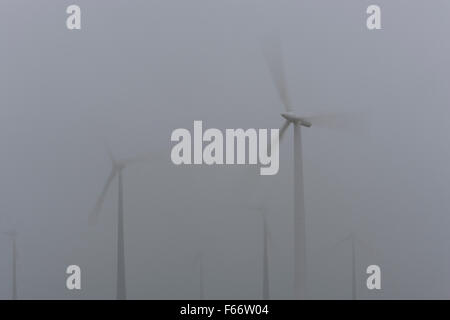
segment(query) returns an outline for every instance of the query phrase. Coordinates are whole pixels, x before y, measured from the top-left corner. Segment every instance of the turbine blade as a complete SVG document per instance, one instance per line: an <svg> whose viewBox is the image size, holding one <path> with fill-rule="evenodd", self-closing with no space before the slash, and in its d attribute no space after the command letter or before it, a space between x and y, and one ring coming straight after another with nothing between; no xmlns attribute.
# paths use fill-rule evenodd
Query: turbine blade
<svg viewBox="0 0 450 320"><path fill-rule="evenodd" d="M105 184L99 197L97 200L95 207L90 216L90 220L91 222L95 222L98 218L98 216L104 201L104 199L111 183L115 176L116 176L117 172L113 167L110 174L107 179Z"/></svg>
<svg viewBox="0 0 450 320"><path fill-rule="evenodd" d="M314 127L325 128L334 130L339 131L344 131L361 132L367 130L366 124L368 117L363 112L360 111L356 112L348 112L334 113L314 115L309 117L304 117L304 119L310 122Z"/></svg>
<svg viewBox="0 0 450 320"><path fill-rule="evenodd" d="M355 241L355 245L359 246L364 248L365 251L368 251L375 255L377 254L377 250L376 249L373 245L372 243L368 242L361 237L358 237L356 234L354 237Z"/></svg>
<svg viewBox="0 0 450 320"><path fill-rule="evenodd" d="M275 86L277 90L283 104L287 112L291 112L292 110L288 92L286 79L284 69L282 55L281 45L279 37L275 37L270 40L265 42L265 46L263 49L263 53L270 73Z"/></svg>
<svg viewBox="0 0 450 320"><path fill-rule="evenodd" d="M18 234L18 233L15 229L11 229L7 231L2 232L4 233L4 234L12 237L16 237Z"/></svg>
<svg viewBox="0 0 450 320"><path fill-rule="evenodd" d="M344 248L346 247L341 245L346 243L351 241L351 235L347 234L346 236L342 237L337 240L333 244L325 246L321 251L319 254L324 257L328 257L331 252L337 252L335 251L341 248L341 247Z"/></svg>
<svg viewBox="0 0 450 320"><path fill-rule="evenodd" d="M113 166L117 163L116 162L114 156L112 152L112 150L108 142L105 142L105 148L107 152L108 156L111 161Z"/></svg>
<svg viewBox="0 0 450 320"><path fill-rule="evenodd" d="M279 133L279 140L281 141L284 136L284 135L290 124L290 122L286 120L282 127L280 128Z"/></svg>
<svg viewBox="0 0 450 320"><path fill-rule="evenodd" d="M144 154L140 155L126 159L123 161L121 162L125 165L133 164L141 162L146 162L151 160L151 155L149 154Z"/></svg>
<svg viewBox="0 0 450 320"><path fill-rule="evenodd" d="M269 146L269 153L271 153L272 146L273 146L281 142L284 136L284 135L290 124L290 122L286 120L282 126L279 130L279 141L271 141L271 144Z"/></svg>
<svg viewBox="0 0 450 320"><path fill-rule="evenodd" d="M351 241L351 236L352 238L351 234L349 235L348 235L338 240L335 244L331 246L330 251L333 250L333 251L342 244L348 241Z"/></svg>

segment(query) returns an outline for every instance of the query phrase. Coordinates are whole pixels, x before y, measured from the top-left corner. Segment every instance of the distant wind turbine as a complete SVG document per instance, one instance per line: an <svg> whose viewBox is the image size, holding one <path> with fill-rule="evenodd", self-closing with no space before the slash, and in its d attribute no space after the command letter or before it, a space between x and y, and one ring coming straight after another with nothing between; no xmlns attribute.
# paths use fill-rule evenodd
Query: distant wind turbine
<svg viewBox="0 0 450 320"><path fill-rule="evenodd" d="M270 233L267 220L267 209L265 204L258 206L250 206L246 205L247 209L254 210L261 214L262 222L262 266L262 300L270 300L270 292L269 269L269 243Z"/></svg>
<svg viewBox="0 0 450 320"><path fill-rule="evenodd" d="M11 238L12 242L12 300L17 300L17 248L16 244L17 238L17 233L14 229L13 231L5 232L5 235L9 236Z"/></svg>
<svg viewBox="0 0 450 320"><path fill-rule="evenodd" d="M116 161L109 148L107 148L110 159L112 163L112 168L100 195L97 201L94 209L90 217L91 222L95 222L98 220L98 216L101 210L105 197L110 186L115 177L118 176L118 212L117 235L117 283L116 298L119 300L124 300L127 298L126 285L125 260L124 226L124 215L122 171L128 166L137 162L148 160L148 156L143 156L131 158L121 161Z"/></svg>
<svg viewBox="0 0 450 320"><path fill-rule="evenodd" d="M198 253L196 256L195 261L195 265L197 265L199 269L198 268L199 284L199 300L204 300L205 298L204 278L204 257L203 253Z"/></svg>
<svg viewBox="0 0 450 320"><path fill-rule="evenodd" d="M351 294L352 300L357 300L358 296L357 285L357 246L356 248L357 243L361 243L361 239L357 238L357 237L353 231L351 234L336 243L333 247L334 248L335 248L341 244L350 242L351 248Z"/></svg>
<svg viewBox="0 0 450 320"><path fill-rule="evenodd" d="M350 123L344 120L349 118L344 113L312 116L313 117L301 117L294 112L289 98L282 60L281 45L277 37L274 42L266 48L264 53L268 67L282 103L284 107L284 112L280 114L285 120L279 132L279 139L282 140L287 129L292 123L294 134L294 144L293 148L294 154L294 257L294 290L296 299L304 299L307 297L306 292L307 271L306 254L306 235L303 176L301 134L301 127L311 127L313 122L319 126L330 127L334 129L342 127L349 127Z"/></svg>
<svg viewBox="0 0 450 320"><path fill-rule="evenodd" d="M355 237L353 233L351 235L352 256L352 300L356 300L357 298L357 288L356 269L356 256Z"/></svg>
<svg viewBox="0 0 450 320"><path fill-rule="evenodd" d="M269 275L269 265L268 244L268 239L269 233L267 221L267 217L265 212L262 212L263 224L263 292L262 296L263 300L269 300L270 298Z"/></svg>

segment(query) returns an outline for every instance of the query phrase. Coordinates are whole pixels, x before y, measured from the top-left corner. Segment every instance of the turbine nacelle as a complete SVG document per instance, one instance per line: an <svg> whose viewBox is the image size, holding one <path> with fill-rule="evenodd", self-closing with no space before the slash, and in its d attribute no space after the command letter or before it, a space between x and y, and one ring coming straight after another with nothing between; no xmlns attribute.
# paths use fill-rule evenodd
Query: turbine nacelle
<svg viewBox="0 0 450 320"><path fill-rule="evenodd" d="M312 124L308 121L298 116L291 112L284 112L286 113L281 113L281 116L290 122L294 122L306 127L311 127Z"/></svg>
<svg viewBox="0 0 450 320"><path fill-rule="evenodd" d="M12 238L16 238L17 236L17 232L14 230L10 231L8 231L4 232L5 235L10 237Z"/></svg>
<svg viewBox="0 0 450 320"><path fill-rule="evenodd" d="M113 155L107 144L106 149L108 153L112 165L110 173L108 177L100 195L98 198L94 208L90 215L89 220L93 223L97 221L100 212L107 192L112 182L116 176L121 174L123 169L125 169L128 165L145 161L150 160L150 155L148 154L141 155L123 160L117 161Z"/></svg>
<svg viewBox="0 0 450 320"><path fill-rule="evenodd" d="M113 170L117 172L119 172L123 170L126 166L126 163L124 162L114 162L113 165Z"/></svg>

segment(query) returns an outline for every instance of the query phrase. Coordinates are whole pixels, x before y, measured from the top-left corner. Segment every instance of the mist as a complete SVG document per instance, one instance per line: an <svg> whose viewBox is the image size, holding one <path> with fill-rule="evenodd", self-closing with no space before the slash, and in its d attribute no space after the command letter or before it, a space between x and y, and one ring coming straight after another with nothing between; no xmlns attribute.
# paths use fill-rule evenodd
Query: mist
<svg viewBox="0 0 450 320"><path fill-rule="evenodd" d="M201 120L207 128L281 128L283 107L264 59L261 42L274 31L280 38L290 99L296 112L312 119L312 127L301 129L307 240L308 297L316 299L351 299L351 245L344 239L353 232L357 238L357 291L359 299L447 299L450 294L450 257L449 253L450 199L449 97L450 41L448 37L450 5L445 1L376 0L382 11L382 30L370 31L365 28L367 1L346 0L272 1L143 0L75 1L82 8L82 30L67 31L65 10L73 1L46 1L2 0L0 26L0 146L1 150L0 231L16 230L18 255L17 278L19 299L114 299L116 287L117 204L118 182L112 181L96 224L90 224L88 219L111 169L106 143L117 160L150 153L149 160L127 166L123 172L126 277L128 299L200 299L198 255L203 255L204 295L207 299L261 299L263 288L263 220L257 209L261 204L267 209L270 295L273 300L293 298L293 133L290 127L280 145L280 169L276 176L260 176L257 166L174 165L170 159L172 130L192 127L194 120ZM0 299L11 298L11 241L5 235L0 237ZM80 265L82 272L82 290L66 290L67 265ZM372 264L381 266L382 290L367 290L365 269ZM316 117L333 113L335 118Z"/></svg>

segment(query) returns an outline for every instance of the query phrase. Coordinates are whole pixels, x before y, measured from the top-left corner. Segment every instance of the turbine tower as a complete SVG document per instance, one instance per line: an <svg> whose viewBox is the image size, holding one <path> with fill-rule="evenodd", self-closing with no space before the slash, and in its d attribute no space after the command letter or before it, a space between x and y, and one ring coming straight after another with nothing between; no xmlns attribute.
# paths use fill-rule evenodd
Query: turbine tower
<svg viewBox="0 0 450 320"><path fill-rule="evenodd" d="M112 164L112 168L100 195L97 201L94 209L90 217L91 221L96 222L108 190L112 182L117 175L118 179L118 205L117 228L117 263L116 296L117 300L126 300L127 296L126 285L125 258L124 222L123 184L123 171L128 165L148 159L145 157L137 157L128 159L121 161L116 161L109 148L107 148L109 157Z"/></svg>
<svg viewBox="0 0 450 320"><path fill-rule="evenodd" d="M357 288L356 269L356 249L355 240L355 236L352 232L351 236L352 256L352 300L357 300Z"/></svg>
<svg viewBox="0 0 450 320"><path fill-rule="evenodd" d="M253 205L246 205L245 207L250 210L255 211L259 215L260 213L262 220L262 294L261 296L263 300L270 300L270 292L269 269L269 245L270 233L267 220L267 208L264 200L262 200L260 205L257 206Z"/></svg>
<svg viewBox="0 0 450 320"><path fill-rule="evenodd" d="M196 260L198 264L199 270L198 268L199 276L199 300L204 300L205 298L204 278L204 261L203 253L198 253L196 257Z"/></svg>
<svg viewBox="0 0 450 320"><path fill-rule="evenodd" d="M357 300L357 251L356 244L361 240L357 238L354 232L351 232L349 235L334 244L331 249L336 250L341 244L345 244L349 243L350 244L351 252L351 299L353 300Z"/></svg>
<svg viewBox="0 0 450 320"><path fill-rule="evenodd" d="M17 248L16 244L17 238L17 233L14 229L13 231L5 232L5 234L11 238L12 242L12 296L12 300L17 300Z"/></svg>
<svg viewBox="0 0 450 320"><path fill-rule="evenodd" d="M268 238L269 234L267 222L267 217L265 212L262 212L263 224L263 284L262 288L263 288L262 296L263 300L269 300L270 296L269 291L270 293L269 284L269 266L268 245Z"/></svg>
<svg viewBox="0 0 450 320"><path fill-rule="evenodd" d="M265 54L268 66L285 111L281 115L285 121L279 132L280 142L288 128L292 124L294 136L294 172L293 176L294 180L294 291L296 299L306 299L306 240L305 217L302 162L301 127L311 127L311 122L297 115L292 109L288 94L281 55L281 47L279 43L275 43L273 47L267 49L273 49L272 53L266 50Z"/></svg>

